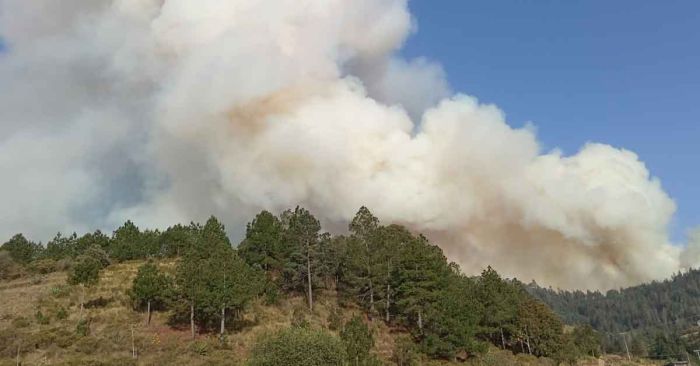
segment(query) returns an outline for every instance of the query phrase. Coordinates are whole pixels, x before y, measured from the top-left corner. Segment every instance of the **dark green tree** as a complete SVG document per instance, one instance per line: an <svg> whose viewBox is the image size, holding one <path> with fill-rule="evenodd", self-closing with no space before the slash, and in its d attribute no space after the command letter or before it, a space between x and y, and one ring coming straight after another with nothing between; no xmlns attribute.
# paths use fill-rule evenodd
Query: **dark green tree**
<svg viewBox="0 0 700 366"><path fill-rule="evenodd" d="M520 346L520 351L539 356L553 356L562 346L563 338L563 323L547 306L523 292L519 293L520 298L517 308L517 315L516 322L513 334Z"/></svg>
<svg viewBox="0 0 700 366"><path fill-rule="evenodd" d="M97 259L90 256L82 255L77 258L68 275L67 282L71 285L79 285L81 289L80 318L81 320L84 307L85 297L85 289L93 286L99 282L99 277L102 266L100 262Z"/></svg>
<svg viewBox="0 0 700 366"><path fill-rule="evenodd" d="M142 251L141 233L138 227L130 221L126 221L123 225L116 230L113 234L112 240L110 242L110 248L109 252L110 256L118 261L122 261L136 259L141 257Z"/></svg>
<svg viewBox="0 0 700 366"><path fill-rule="evenodd" d="M518 307L518 293L515 287L503 280L497 272L489 266L482 273L477 282L477 296L481 303L484 309L484 316L481 323L484 334L488 336L494 343L499 342L502 348L506 349L506 334L515 332L515 325Z"/></svg>
<svg viewBox="0 0 700 366"><path fill-rule="evenodd" d="M283 253L281 249L281 243L283 231L282 225L279 219L271 213L267 211L261 211L251 222L247 224L245 238L240 244L238 248L239 255L251 266L260 268L266 271L273 271L278 272L282 270Z"/></svg>
<svg viewBox="0 0 700 366"><path fill-rule="evenodd" d="M137 274L132 283L131 293L135 302L136 308L142 308L145 304L147 312L146 324L150 326L152 305L159 307L163 305L170 296L171 292L171 282L170 278L159 270L156 264L149 260L147 263L139 267Z"/></svg>
<svg viewBox="0 0 700 366"><path fill-rule="evenodd" d="M19 263L26 264L39 257L43 248L40 244L34 243L28 240L21 234L16 234L11 239L0 246L0 250L4 250L8 252L13 260Z"/></svg>
<svg viewBox="0 0 700 366"><path fill-rule="evenodd" d="M349 245L350 260L353 267L351 280L356 283L354 287L359 291L357 297L366 299L369 311L371 317L376 313L375 303L375 295L374 276L377 274L372 270L375 265L373 258L373 253L379 221L370 211L367 207L362 206L358 211L349 225L349 230L351 234Z"/></svg>
<svg viewBox="0 0 700 366"><path fill-rule="evenodd" d="M355 315L352 319L345 324L343 329L339 334L345 346L349 364L353 366L362 366L377 365L381 363L370 352L373 347L375 342L373 333L363 321L360 316Z"/></svg>
<svg viewBox="0 0 700 366"><path fill-rule="evenodd" d="M320 222L307 210L301 207L297 207L288 217L288 223L284 234L284 238L293 249L292 254L289 258L288 272L291 278L291 282L299 288L301 284L305 285L309 309L313 311L313 294L314 280L318 273L314 272L319 261L318 255L319 251L319 240Z"/></svg>

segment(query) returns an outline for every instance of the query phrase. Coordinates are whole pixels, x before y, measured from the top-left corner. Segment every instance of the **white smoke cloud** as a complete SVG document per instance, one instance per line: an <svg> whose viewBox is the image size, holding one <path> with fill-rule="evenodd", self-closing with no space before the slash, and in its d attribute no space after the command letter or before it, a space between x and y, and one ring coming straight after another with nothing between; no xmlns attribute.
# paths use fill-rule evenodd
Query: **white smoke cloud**
<svg viewBox="0 0 700 366"><path fill-rule="evenodd" d="M309 208L331 227L343 227L361 205L366 205L385 222L397 222L428 234L467 272L475 273L489 263L508 275L561 287L605 289L668 276L680 267L680 249L670 244L667 229L676 206L634 153L604 145L588 144L573 156L541 151L534 130L510 128L499 108L451 92L440 65L423 59L405 61L395 54L415 27L405 0L292 0L230 1L208 0L47 0L41 4L23 0L0 0L0 33L11 49L0 57L0 168L5 179L0 180L0 236L8 237L19 230L44 240L58 230L110 229L129 217L144 226L161 227L180 221L200 220L213 213L223 219L235 237L257 210L279 210L300 204Z"/></svg>

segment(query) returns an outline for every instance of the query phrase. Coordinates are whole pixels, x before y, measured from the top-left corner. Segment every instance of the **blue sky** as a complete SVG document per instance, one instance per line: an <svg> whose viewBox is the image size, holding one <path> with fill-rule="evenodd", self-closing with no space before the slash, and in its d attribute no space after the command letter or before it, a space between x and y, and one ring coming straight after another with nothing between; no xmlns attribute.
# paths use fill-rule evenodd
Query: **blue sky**
<svg viewBox="0 0 700 366"><path fill-rule="evenodd" d="M418 24L418 32L410 38L402 54L409 57L426 56L443 64L453 90L476 96L483 102L496 104L504 110L511 125L520 126L531 120L537 127L539 137L545 149L560 148L567 154L575 153L586 141L602 142L632 150L645 162L653 175L660 178L664 188L676 201L678 210L671 227L673 239L681 242L687 229L700 223L700 1L650 1L608 0L570 1L540 0L497 1L491 0L445 1L412 0L409 4Z"/></svg>

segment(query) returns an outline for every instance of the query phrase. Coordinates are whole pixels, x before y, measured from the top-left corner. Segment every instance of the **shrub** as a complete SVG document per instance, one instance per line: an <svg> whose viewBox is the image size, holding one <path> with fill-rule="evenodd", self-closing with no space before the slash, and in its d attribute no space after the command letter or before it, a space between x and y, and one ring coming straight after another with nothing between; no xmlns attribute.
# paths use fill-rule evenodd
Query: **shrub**
<svg viewBox="0 0 700 366"><path fill-rule="evenodd" d="M305 307L301 306L295 306L292 313L291 324L294 327L304 328L308 327L309 323L306 319L306 313L307 311Z"/></svg>
<svg viewBox="0 0 700 366"><path fill-rule="evenodd" d="M45 315L40 311L40 310L36 312L35 317L38 324L46 325L50 323L50 317Z"/></svg>
<svg viewBox="0 0 700 366"><path fill-rule="evenodd" d="M76 334L82 337L88 336L89 332L89 321L85 319L81 319L78 323L76 327Z"/></svg>
<svg viewBox="0 0 700 366"><path fill-rule="evenodd" d="M68 313L66 309L65 308L61 306L57 311L56 314L56 319L61 320L65 319L68 317Z"/></svg>
<svg viewBox="0 0 700 366"><path fill-rule="evenodd" d="M327 321L328 321L328 328L331 330L338 330L341 328L343 319L340 310L337 306L333 306L330 310Z"/></svg>
<svg viewBox="0 0 700 366"><path fill-rule="evenodd" d="M15 328L25 328L29 326L30 325L30 321L27 319L21 316L20 316L13 319L12 324Z"/></svg>
<svg viewBox="0 0 700 366"><path fill-rule="evenodd" d="M265 288L264 291L264 300L266 305L276 305L278 304L280 299L280 295L279 291L277 287L274 283L268 283Z"/></svg>
<svg viewBox="0 0 700 366"><path fill-rule="evenodd" d="M50 289L50 292L53 297L59 298L68 296L70 293L71 289L69 286L65 285L57 285L59 286L55 286Z"/></svg>
<svg viewBox="0 0 700 366"><path fill-rule="evenodd" d="M379 365L380 363L373 354L369 354L374 344L374 338L373 333L362 320L361 317L356 315L350 321L346 323L340 335L346 350L349 364L356 366L360 366Z"/></svg>
<svg viewBox="0 0 700 366"><path fill-rule="evenodd" d="M395 343L392 356L392 360L399 366L413 366L418 364L419 356L416 349L416 346L410 337L403 336L398 338Z"/></svg>
<svg viewBox="0 0 700 366"><path fill-rule="evenodd" d="M54 272L57 270L57 264L55 260L51 259L42 259L33 262L30 264L30 268L33 272L41 274L46 274Z"/></svg>
<svg viewBox="0 0 700 366"><path fill-rule="evenodd" d="M280 365L295 366L327 366L344 365L347 356L343 344L337 337L326 331L314 330L303 328L293 327L279 332L271 336L260 339L251 352L251 356L248 362L248 366L276 366Z"/></svg>
<svg viewBox="0 0 700 366"><path fill-rule="evenodd" d="M194 354L202 356L206 356L209 352L209 344L203 341L195 341L190 344L189 348L190 352L194 353Z"/></svg>
<svg viewBox="0 0 700 366"><path fill-rule="evenodd" d="M86 302L84 305L85 308L102 308L109 304L112 300L113 299L108 299L101 296L97 298Z"/></svg>
<svg viewBox="0 0 700 366"><path fill-rule="evenodd" d="M4 250L0 250L0 280L9 280L18 278L22 276L24 271L22 267L13 259L8 251Z"/></svg>

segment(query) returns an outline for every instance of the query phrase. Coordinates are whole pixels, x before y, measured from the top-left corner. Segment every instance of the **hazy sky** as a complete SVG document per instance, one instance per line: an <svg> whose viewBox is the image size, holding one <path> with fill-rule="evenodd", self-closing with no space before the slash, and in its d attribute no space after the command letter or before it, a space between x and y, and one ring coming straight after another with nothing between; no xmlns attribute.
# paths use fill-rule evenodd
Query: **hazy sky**
<svg viewBox="0 0 700 366"><path fill-rule="evenodd" d="M700 44L700 1L491 1L440 1L414 0L408 4L418 23L418 32L410 38L403 52L409 56L425 55L443 64L453 89L471 94L488 103L494 103L504 110L511 125L519 126L531 120L537 127L539 137L546 149L559 147L567 154L575 153L586 141L598 141L633 150L646 163L652 174L660 178L665 189L675 199L678 210L672 226L673 240L680 241L689 227L700 225Z"/></svg>

